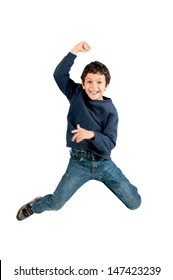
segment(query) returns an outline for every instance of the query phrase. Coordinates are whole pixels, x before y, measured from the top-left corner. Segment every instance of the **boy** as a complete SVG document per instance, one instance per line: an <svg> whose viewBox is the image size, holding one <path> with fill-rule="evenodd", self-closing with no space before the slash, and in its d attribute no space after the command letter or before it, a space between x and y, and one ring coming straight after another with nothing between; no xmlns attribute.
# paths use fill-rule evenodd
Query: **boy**
<svg viewBox="0 0 173 280"><path fill-rule="evenodd" d="M116 146L118 118L117 111L113 104L111 99L103 96L104 92L107 88L111 79L109 71L105 65L97 61L92 62L85 67L81 76L82 84L77 84L70 78L69 73L74 61L77 56L78 52L86 52L90 50L90 46L85 42L81 42L74 47L63 59L56 68L54 74L55 81L60 89L69 100L70 106L67 118L68 122L66 139L68 147L71 147L71 155L67 169L60 182L53 194L50 194L43 197L37 197L32 201L22 206L17 213L17 219L21 221L29 217L34 213L41 213L47 210L59 210L83 184L92 179L103 182L129 209L135 209L139 207L141 203L141 199L136 187L131 184L111 159L111 150Z"/></svg>

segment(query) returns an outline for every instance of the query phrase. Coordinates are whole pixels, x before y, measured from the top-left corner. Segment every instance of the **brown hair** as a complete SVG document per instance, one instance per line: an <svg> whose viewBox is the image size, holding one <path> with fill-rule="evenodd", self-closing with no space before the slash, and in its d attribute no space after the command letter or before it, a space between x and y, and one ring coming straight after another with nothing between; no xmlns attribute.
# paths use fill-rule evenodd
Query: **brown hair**
<svg viewBox="0 0 173 280"><path fill-rule="evenodd" d="M92 62L85 66L85 67L82 73L81 77L83 84L85 79L85 78L88 73L92 73L94 74L98 73L102 75L105 75L106 84L107 86L110 82L110 78L111 79L110 73L107 67L102 63L98 61L93 61L95 62Z"/></svg>

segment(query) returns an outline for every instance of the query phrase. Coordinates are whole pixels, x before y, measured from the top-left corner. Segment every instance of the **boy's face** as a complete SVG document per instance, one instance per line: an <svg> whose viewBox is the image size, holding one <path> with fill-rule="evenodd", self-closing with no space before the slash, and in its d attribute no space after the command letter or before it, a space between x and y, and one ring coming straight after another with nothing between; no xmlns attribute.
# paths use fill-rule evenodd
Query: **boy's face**
<svg viewBox="0 0 173 280"><path fill-rule="evenodd" d="M107 85L106 84L105 75L97 73L96 74L92 73L88 73L86 76L84 81L82 85L86 92L86 93L90 99L95 100L103 100L103 96L104 90L109 86Z"/></svg>

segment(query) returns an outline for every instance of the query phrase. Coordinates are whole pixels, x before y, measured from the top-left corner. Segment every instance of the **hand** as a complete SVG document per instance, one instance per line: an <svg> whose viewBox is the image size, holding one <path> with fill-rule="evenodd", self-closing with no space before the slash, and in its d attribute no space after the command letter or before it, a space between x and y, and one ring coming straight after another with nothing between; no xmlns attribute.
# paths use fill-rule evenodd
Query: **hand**
<svg viewBox="0 0 173 280"><path fill-rule="evenodd" d="M77 126L77 129L71 131L72 134L73 132L74 136L72 137L72 141L76 141L78 143L85 139L91 139L95 137L93 136L95 136L93 131L86 130L80 127L79 123Z"/></svg>
<svg viewBox="0 0 173 280"><path fill-rule="evenodd" d="M89 45L84 41L82 41L82 42L78 44L75 46L74 47L71 51L71 53L75 54L75 55L79 52L85 52L90 50L91 49Z"/></svg>

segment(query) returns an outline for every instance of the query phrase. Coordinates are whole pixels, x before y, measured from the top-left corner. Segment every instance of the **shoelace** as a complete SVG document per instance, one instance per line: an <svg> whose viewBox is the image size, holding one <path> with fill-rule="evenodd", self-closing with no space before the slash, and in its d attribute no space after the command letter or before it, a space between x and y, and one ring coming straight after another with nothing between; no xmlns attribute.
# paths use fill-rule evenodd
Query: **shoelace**
<svg viewBox="0 0 173 280"><path fill-rule="evenodd" d="M25 206L27 207L24 209L22 209L22 212L25 217L27 217L33 214L33 211L30 205L29 204Z"/></svg>

